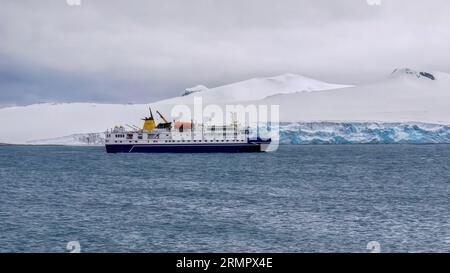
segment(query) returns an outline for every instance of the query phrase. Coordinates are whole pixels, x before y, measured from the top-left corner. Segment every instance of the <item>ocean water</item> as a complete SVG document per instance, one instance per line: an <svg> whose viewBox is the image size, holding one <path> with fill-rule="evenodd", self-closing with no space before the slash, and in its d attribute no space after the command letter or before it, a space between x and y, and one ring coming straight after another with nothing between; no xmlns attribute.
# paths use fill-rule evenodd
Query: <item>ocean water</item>
<svg viewBox="0 0 450 273"><path fill-rule="evenodd" d="M283 146L276 153L258 154L106 154L103 147L64 147L0 146L0 252L67 252L67 242L78 241L82 252L368 252L368 243L376 240L382 252L450 252L450 145L356 145L300 146Z"/></svg>

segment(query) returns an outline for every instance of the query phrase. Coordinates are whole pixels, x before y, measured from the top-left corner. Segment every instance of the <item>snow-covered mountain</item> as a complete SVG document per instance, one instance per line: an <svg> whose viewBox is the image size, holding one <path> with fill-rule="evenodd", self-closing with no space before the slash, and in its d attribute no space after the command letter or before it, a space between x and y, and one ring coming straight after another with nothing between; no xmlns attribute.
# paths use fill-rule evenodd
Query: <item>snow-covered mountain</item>
<svg viewBox="0 0 450 273"><path fill-rule="evenodd" d="M295 74L284 74L279 76L264 78L255 78L222 86L211 88L201 85L186 89L182 97L178 97L158 102L164 104L187 104L192 103L193 96L202 96L205 103L212 103L223 102L228 103L237 101L242 102L246 101L259 100L272 95L279 94L286 94L303 91L309 92L313 91L328 90L350 87L352 85L331 84Z"/></svg>
<svg viewBox="0 0 450 273"><path fill-rule="evenodd" d="M401 69L396 71L385 80L370 84L335 90L311 92L299 92L291 94L285 94L275 95L252 103L271 105L276 104L280 105L281 121L336 121L411 122L411 121L444 124L450 124L450 74L438 72L420 72L409 69Z"/></svg>
<svg viewBox="0 0 450 273"><path fill-rule="evenodd" d="M392 73L392 77L415 77L419 79L436 80L436 77L432 74L428 72L419 71L408 68L403 68L399 69L395 69Z"/></svg>
<svg viewBox="0 0 450 273"><path fill-rule="evenodd" d="M188 93L182 96L150 104L102 104L86 103L40 104L0 109L0 143L25 143L39 139L44 140L77 134L85 134L100 132L119 124L140 125L142 117L147 114L148 106L156 107L168 116L174 104L191 104L194 96L203 96L205 103L225 104L275 104L280 105L281 122L318 122L331 121L356 123L360 122L399 123L419 122L446 125L450 125L450 74L438 72L424 72L407 69L398 69L384 80L380 82L354 87L330 84L291 74L268 78L259 78L209 89L203 86L187 89Z"/></svg>

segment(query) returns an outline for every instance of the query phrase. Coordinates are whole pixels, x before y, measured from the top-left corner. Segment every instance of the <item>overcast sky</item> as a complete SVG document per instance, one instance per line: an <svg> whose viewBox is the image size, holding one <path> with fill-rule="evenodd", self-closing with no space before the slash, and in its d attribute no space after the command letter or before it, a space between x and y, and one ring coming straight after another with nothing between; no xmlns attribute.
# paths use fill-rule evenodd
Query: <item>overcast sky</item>
<svg viewBox="0 0 450 273"><path fill-rule="evenodd" d="M379 80L387 76L396 67L413 67L450 72L450 0L381 0L381 6L369 6L366 0L122 0L81 0L81 6L70 6L63 0L0 0L0 105L19 105L40 102L149 102L181 94L185 88L200 84L211 87L259 76L271 76L291 72L331 82L355 84Z"/></svg>

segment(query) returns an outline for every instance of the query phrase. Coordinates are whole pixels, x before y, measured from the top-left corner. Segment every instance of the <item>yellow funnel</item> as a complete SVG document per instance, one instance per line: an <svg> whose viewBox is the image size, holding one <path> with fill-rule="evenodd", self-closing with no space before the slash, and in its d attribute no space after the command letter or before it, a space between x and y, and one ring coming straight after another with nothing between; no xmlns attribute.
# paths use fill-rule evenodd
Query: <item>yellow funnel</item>
<svg viewBox="0 0 450 273"><path fill-rule="evenodd" d="M153 116L151 109L149 109L150 111L150 117L142 119L144 120L143 130L146 131L150 132L154 129L156 128L156 124L154 119Z"/></svg>

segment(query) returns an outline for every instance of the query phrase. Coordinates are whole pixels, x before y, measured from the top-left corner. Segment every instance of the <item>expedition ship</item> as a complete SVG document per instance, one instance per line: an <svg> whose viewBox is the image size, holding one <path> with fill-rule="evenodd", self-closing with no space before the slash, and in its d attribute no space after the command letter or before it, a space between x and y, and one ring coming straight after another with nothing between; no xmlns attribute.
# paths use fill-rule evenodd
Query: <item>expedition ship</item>
<svg viewBox="0 0 450 273"><path fill-rule="evenodd" d="M213 125L196 124L193 122L170 122L158 111L156 111L163 121L157 125L150 108L150 116L143 119L144 124L142 129L136 127L128 126L134 130L127 130L122 126L117 126L105 132L105 145L107 153L229 153L252 152L265 152L271 142L271 139L263 139L259 137L254 138L250 138L249 128L242 128L235 121L230 125L219 126Z"/></svg>

